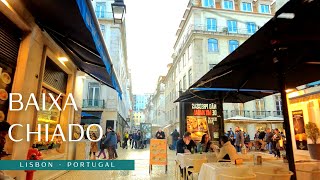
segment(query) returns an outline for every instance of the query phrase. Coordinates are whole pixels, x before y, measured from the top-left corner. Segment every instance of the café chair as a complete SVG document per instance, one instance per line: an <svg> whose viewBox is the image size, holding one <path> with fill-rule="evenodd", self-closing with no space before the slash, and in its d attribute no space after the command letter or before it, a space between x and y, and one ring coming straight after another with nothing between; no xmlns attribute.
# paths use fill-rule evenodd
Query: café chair
<svg viewBox="0 0 320 180"><path fill-rule="evenodd" d="M256 180L256 175L254 174L248 174L242 175L236 174L238 175L226 174L222 174L222 173L218 175L218 180ZM231 171L230 173L232 173Z"/></svg>
<svg viewBox="0 0 320 180"><path fill-rule="evenodd" d="M181 178L180 166L180 162L177 160L175 160L175 176L177 179L181 179L180 176Z"/></svg>
<svg viewBox="0 0 320 180"><path fill-rule="evenodd" d="M267 173L269 172L253 172L257 175L257 179L272 180L290 180L290 179L293 174L294 173L290 171L286 171L280 170L282 171L274 171Z"/></svg>
<svg viewBox="0 0 320 180"><path fill-rule="evenodd" d="M187 179L193 179L194 175L195 174L199 174L201 167L203 163L207 163L209 161L206 158L204 159L194 159L193 162L193 168L191 168L187 167L186 171ZM191 172L190 176L189 173L189 172Z"/></svg>

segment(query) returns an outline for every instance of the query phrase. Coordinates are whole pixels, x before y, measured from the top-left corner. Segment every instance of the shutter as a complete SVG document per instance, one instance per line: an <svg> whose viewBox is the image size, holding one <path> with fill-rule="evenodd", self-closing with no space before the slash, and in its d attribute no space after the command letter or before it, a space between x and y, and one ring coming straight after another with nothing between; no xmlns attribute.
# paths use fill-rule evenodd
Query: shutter
<svg viewBox="0 0 320 180"><path fill-rule="evenodd" d="M68 75L57 65L49 58L47 57L45 69L43 81L47 84L58 90L63 93L66 93L66 89L67 85Z"/></svg>
<svg viewBox="0 0 320 180"><path fill-rule="evenodd" d="M21 38L21 32L19 28L14 25L6 16L1 13L0 14L0 58L1 62L13 68L15 68L17 63L17 60L19 49Z"/></svg>

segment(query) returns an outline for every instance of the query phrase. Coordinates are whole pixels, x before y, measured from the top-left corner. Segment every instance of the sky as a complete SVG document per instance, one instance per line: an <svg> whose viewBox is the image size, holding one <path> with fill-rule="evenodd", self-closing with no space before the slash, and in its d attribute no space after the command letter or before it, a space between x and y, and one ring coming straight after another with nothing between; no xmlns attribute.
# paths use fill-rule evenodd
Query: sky
<svg viewBox="0 0 320 180"><path fill-rule="evenodd" d="M167 65L172 62L171 56L173 52L173 48L176 37L175 34L181 21L189 0L124 0L127 7L126 20L127 45L128 61L129 67L131 71L133 94L153 93L155 91L157 82L160 75L166 75L167 70Z"/></svg>

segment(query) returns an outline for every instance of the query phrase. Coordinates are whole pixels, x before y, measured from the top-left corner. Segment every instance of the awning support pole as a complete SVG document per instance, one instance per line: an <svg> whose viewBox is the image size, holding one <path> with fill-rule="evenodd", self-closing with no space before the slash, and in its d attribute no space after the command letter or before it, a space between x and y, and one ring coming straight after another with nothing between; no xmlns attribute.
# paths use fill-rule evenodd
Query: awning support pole
<svg viewBox="0 0 320 180"><path fill-rule="evenodd" d="M224 135L224 121L223 106L223 100L220 92L219 94L219 99L217 103L217 109L218 121L220 125L219 126L220 130L219 128L219 140L220 138L220 137ZM220 141L219 142L220 144Z"/></svg>
<svg viewBox="0 0 320 180"><path fill-rule="evenodd" d="M288 112L288 108L286 92L285 75L284 70L284 66L282 61L286 58L288 58L286 49L281 49L280 44L277 42L273 44L274 48L273 57L273 61L277 69L278 73L278 84L279 90L281 94L281 98L283 114L284 122L283 120L283 125L285 130L286 140L286 157L288 161L289 165L289 170L295 173L291 176L291 180L296 180L296 173L294 156L292 142L291 130L289 117ZM275 28L273 32L274 34L275 41L277 41L278 37L277 28Z"/></svg>

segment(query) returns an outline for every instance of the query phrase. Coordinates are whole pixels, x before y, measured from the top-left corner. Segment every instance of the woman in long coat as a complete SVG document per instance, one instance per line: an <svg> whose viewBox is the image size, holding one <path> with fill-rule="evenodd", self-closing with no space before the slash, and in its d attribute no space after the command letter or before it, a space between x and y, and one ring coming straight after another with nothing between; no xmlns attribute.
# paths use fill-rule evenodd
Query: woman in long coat
<svg viewBox="0 0 320 180"><path fill-rule="evenodd" d="M92 152L94 156L94 161L96 159L96 155L95 155L97 151L98 153L98 143L96 142L91 142L90 155L90 159L91 157ZM90 139L95 140L97 139L97 137L94 132L92 135L92 138Z"/></svg>

